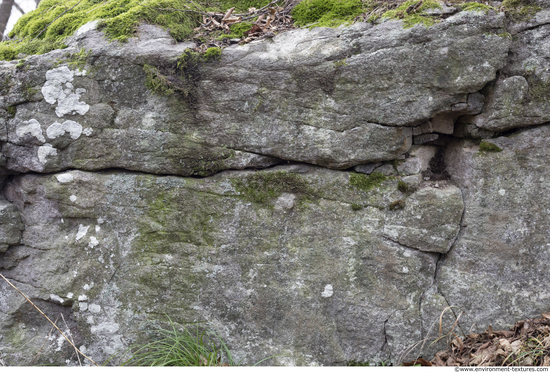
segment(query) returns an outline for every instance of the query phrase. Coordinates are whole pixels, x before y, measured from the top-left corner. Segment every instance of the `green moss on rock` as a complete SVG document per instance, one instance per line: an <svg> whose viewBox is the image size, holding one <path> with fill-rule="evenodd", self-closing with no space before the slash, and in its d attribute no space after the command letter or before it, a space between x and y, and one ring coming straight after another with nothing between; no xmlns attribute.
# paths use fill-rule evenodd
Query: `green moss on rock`
<svg viewBox="0 0 550 373"><path fill-rule="evenodd" d="M410 187L409 186L407 183L401 180L399 180L397 186L399 191L403 192L401 193L406 193L408 192Z"/></svg>
<svg viewBox="0 0 550 373"><path fill-rule="evenodd" d="M9 117L13 118L16 114L17 108L16 110L16 106L8 106L6 110L9 116Z"/></svg>
<svg viewBox="0 0 550 373"><path fill-rule="evenodd" d="M174 93L174 91L171 87L167 77L160 73L159 69L153 66L145 64L143 67L146 76L146 80L145 84L148 89L155 93L159 95L170 95Z"/></svg>
<svg viewBox="0 0 550 373"><path fill-rule="evenodd" d="M242 179L232 179L231 181L237 191L241 194L242 198L251 202L263 205L271 206L271 202L285 192L295 194L300 203L310 200L311 196L315 195L315 191L303 177L297 174L284 171L277 171L275 172L258 172L250 175Z"/></svg>
<svg viewBox="0 0 550 373"><path fill-rule="evenodd" d="M494 144L486 141L481 141L480 146L480 151L491 152L501 152L502 150L501 148Z"/></svg>
<svg viewBox="0 0 550 373"><path fill-rule="evenodd" d="M502 3L502 8L505 12L508 17L515 21L524 21L532 18L536 13L542 9L540 6L538 6L535 0L504 0Z"/></svg>
<svg viewBox="0 0 550 373"><path fill-rule="evenodd" d="M204 61L207 62L220 61L222 52L221 48L217 47L213 47L207 49L203 56Z"/></svg>
<svg viewBox="0 0 550 373"><path fill-rule="evenodd" d="M427 10L434 9L440 9L441 5L436 0L408 0L396 9L385 12L382 16L382 18L397 19L402 20L405 28L409 28L421 23L427 27L432 25L436 22L435 18L425 13Z"/></svg>
<svg viewBox="0 0 550 373"><path fill-rule="evenodd" d="M369 175L367 175L358 173L354 173L350 174L350 185L356 188L364 191L368 191L372 189L381 185L387 178L385 175L379 172L373 172Z"/></svg>
<svg viewBox="0 0 550 373"><path fill-rule="evenodd" d="M487 13L490 10L494 10L495 8L488 5L476 2L469 2L461 5L461 9L464 11L474 11Z"/></svg>
<svg viewBox="0 0 550 373"><path fill-rule="evenodd" d="M354 18L365 12L367 5L362 0L304 0L293 8L292 12L292 16L295 20L295 24L299 26L304 26L315 23L315 27L336 27L342 24L353 22Z"/></svg>

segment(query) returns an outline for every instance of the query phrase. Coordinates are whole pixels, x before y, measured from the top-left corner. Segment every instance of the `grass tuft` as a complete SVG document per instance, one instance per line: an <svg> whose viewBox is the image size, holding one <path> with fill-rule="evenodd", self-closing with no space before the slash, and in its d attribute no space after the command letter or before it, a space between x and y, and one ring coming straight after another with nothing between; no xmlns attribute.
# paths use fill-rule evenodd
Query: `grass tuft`
<svg viewBox="0 0 550 373"><path fill-rule="evenodd" d="M202 330L196 322L191 326L177 324L168 317L168 327L153 330L148 333L151 341L143 344L135 344L119 359L122 366L237 366L227 346L218 334L209 330ZM124 361L124 357L129 354L132 356Z"/></svg>

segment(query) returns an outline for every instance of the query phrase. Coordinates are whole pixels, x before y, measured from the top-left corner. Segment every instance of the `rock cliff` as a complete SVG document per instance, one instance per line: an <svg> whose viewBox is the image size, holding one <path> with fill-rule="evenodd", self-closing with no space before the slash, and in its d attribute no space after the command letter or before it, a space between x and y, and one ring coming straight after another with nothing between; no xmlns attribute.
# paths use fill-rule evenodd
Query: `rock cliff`
<svg viewBox="0 0 550 373"><path fill-rule="evenodd" d="M550 6L541 3L542 8L530 21L511 21L498 12L460 12L428 28L421 25L406 29L399 21L334 28L296 29L259 42L225 48L219 61L200 62L179 76L150 75L150 71L165 72L193 43L175 43L165 30L142 24L138 36L123 44L107 41L93 24L83 27L70 39L68 48L26 58L24 62L0 62L0 185L0 272L53 318L62 313L76 345L98 362L131 346L147 323L167 315L177 322L206 321L221 334L238 360L251 364L275 354L269 365L336 365L354 361L397 361L406 349L430 336L430 327L447 306L462 308L479 328L508 326L520 318L536 316L550 307L550 196ZM9 365L25 365L38 362L61 365L78 363L69 345L59 336L51 337L38 360L34 360L52 329L17 292L0 280L0 359ZM162 96L148 88L159 76L185 85L185 91Z"/></svg>

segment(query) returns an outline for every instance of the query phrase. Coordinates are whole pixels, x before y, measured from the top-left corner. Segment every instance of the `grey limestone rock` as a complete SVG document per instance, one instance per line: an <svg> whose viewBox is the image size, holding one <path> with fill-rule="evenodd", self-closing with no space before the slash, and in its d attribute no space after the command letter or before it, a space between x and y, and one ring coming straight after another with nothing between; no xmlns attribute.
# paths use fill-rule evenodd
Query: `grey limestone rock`
<svg viewBox="0 0 550 373"><path fill-rule="evenodd" d="M20 217L19 212L14 205L4 200L0 200L0 254L6 251L10 245L14 245L19 244L21 236L21 232L24 228L24 225Z"/></svg>
<svg viewBox="0 0 550 373"><path fill-rule="evenodd" d="M75 343L99 363L129 347L158 315L165 314L177 322L205 321L223 337L237 360L250 364L277 354L267 365L338 365L353 361L397 361L403 351L430 335L430 325L446 306L460 306L481 326L501 327L523 317L547 311L550 253L548 246L550 128L547 124L495 139L490 136L508 129L548 122L548 15L545 9L528 22L509 25L502 14L462 11L429 28L418 26L403 30L402 22L357 23L350 27L291 30L264 41L225 47L220 60L200 63L186 93L162 96L148 89L145 65L156 66L162 74L192 43L175 43L164 30L143 24L128 44L108 43L93 22L80 29L68 42L69 48L26 58L23 68L16 62L0 62L0 183L5 200L0 201L0 272L50 315L63 314ZM46 344L38 362L33 362L51 328L7 283L0 282L0 360L9 366L34 364L77 365L72 349L60 338ZM430 170L431 161L440 148L452 180L423 180L422 172ZM503 151L483 151L471 137L484 137ZM74 60L81 47L90 51L85 63ZM503 34L507 25L514 35L512 39ZM440 157L435 168L446 168Z"/></svg>
<svg viewBox="0 0 550 373"><path fill-rule="evenodd" d="M548 21L550 9L546 8L541 11L529 22L529 26L518 24L511 27L514 34L511 49L510 62L503 70L503 76L494 83L494 88L482 113L472 118L470 122L483 129L497 132L515 128L544 123L550 121L550 61L550 51L545 46L550 45L550 25Z"/></svg>
<svg viewBox="0 0 550 373"><path fill-rule="evenodd" d="M404 203L404 209L396 209L387 219L383 232L384 236L407 247L423 251L444 253L448 252L455 240L460 229L460 222L464 206L460 189L453 186L442 188L424 188L411 195Z"/></svg>
<svg viewBox="0 0 550 373"><path fill-rule="evenodd" d="M412 129L405 127L422 123L440 114L450 113L495 77L495 73L505 65L510 40L494 35L503 25L503 17L469 13L456 15L430 28L418 27L403 29L400 22L387 22L377 26L357 24L350 28L295 30L276 35L272 40L225 48L220 61L201 65L196 87L189 96L160 97L146 89L143 66L171 63L192 43L173 43L166 32L152 26L141 25L138 36L126 44L108 43L93 23L83 26L68 43L69 49L27 58L28 69L17 69L14 63L0 62L0 75L19 81L1 92L2 109L15 106L16 114L6 122L8 136L2 148L8 168L20 172L55 172L70 168L89 170L120 168L159 174L208 175L224 169L265 167L286 159L340 169L371 162L392 160L407 152L412 142ZM85 65L68 64L81 47L90 52ZM449 123L442 123L436 131L450 132Z"/></svg>
<svg viewBox="0 0 550 373"><path fill-rule="evenodd" d="M497 330L511 324L511 320L536 316L548 309L549 290L545 284L549 281L549 245L547 233L550 228L548 217L550 169L548 164L550 133L550 126L542 126L507 137L491 139L492 143L501 148L501 152L480 151L478 146L468 141L459 142L448 150L446 160L452 179L463 189L465 208L463 229L454 247L442 262L437 278L439 289L449 303L466 311L482 331L490 324Z"/></svg>
<svg viewBox="0 0 550 373"><path fill-rule="evenodd" d="M174 321L207 320L216 326L238 359L252 364L267 356L283 354L268 363L293 365L330 364L363 359L395 359L401 347L413 344L420 333L418 305L422 294L432 285L437 260L430 254L387 239L387 228L402 224L421 229L429 227L417 222L397 221L393 216L401 213L389 210L390 202L404 197L409 205L431 205L427 195L437 198L437 206L447 212L437 215L440 223L454 224L461 214L461 205L454 201L453 193L426 190L407 197L397 190L397 179L388 179L372 191L364 191L349 184L350 173L303 166L281 166L265 172L229 171L201 179L116 172L100 173L73 171L42 176L28 175L17 176L4 193L21 210L27 224L20 244L9 249L0 259L3 274L22 286L31 297L71 311L78 330L76 345L85 345L89 355L98 362L127 347L149 315L166 312ZM27 364L44 342L41 337L47 326L41 324L35 329L25 328L25 338L31 340L23 352L17 350L10 333L0 343L6 363ZM30 323L22 302L4 303L15 296L3 286L0 330L6 330L17 316L22 326ZM278 195L260 200L257 195L277 186L285 185ZM357 212L349 206L353 203L366 206ZM398 327L403 325L412 327L407 334Z"/></svg>

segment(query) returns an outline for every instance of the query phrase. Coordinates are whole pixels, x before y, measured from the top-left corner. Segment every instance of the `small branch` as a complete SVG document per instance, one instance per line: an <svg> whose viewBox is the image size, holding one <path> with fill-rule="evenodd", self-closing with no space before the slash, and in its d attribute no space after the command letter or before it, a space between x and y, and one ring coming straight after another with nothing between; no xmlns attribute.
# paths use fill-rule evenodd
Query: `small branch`
<svg viewBox="0 0 550 373"><path fill-rule="evenodd" d="M0 273L0 277L5 280L8 284L23 296L34 308L52 324L57 330L75 349L79 353L95 365L99 367L99 365L94 361L90 358L82 353L77 348L71 341L57 326L50 318L46 315L22 292L15 286L5 277Z"/></svg>
<svg viewBox="0 0 550 373"><path fill-rule="evenodd" d="M24 10L19 6L17 2L14 1L13 5L14 5L17 10L24 15L25 14L26 14Z"/></svg>
<svg viewBox="0 0 550 373"><path fill-rule="evenodd" d="M38 35L31 40L32 41L36 40L50 25L58 19L69 11L76 7L82 0L79 0L74 6L69 9L66 10L47 25L44 28Z"/></svg>

